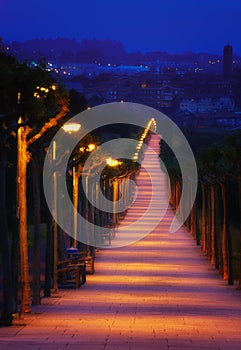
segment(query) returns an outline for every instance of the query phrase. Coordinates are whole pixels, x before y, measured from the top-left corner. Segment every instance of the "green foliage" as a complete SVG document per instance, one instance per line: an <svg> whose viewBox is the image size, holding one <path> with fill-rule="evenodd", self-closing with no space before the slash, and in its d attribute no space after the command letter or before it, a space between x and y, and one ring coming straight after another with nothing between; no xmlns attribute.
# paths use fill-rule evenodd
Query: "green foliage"
<svg viewBox="0 0 241 350"><path fill-rule="evenodd" d="M70 104L69 107L70 113L73 115L75 115L81 112L87 108L87 103L86 98L82 95L76 90L75 89L71 89L69 93Z"/></svg>
<svg viewBox="0 0 241 350"><path fill-rule="evenodd" d="M172 150L167 144L165 141L161 140L160 147L161 151L159 156L161 161L161 167L163 171L167 171L169 175L175 178L181 178L181 172L180 167L175 155Z"/></svg>
<svg viewBox="0 0 241 350"><path fill-rule="evenodd" d="M17 66L17 62L14 58L3 53L0 53L0 75L1 79L0 80L0 115L4 115L16 112L17 108L17 90L15 82L16 72Z"/></svg>
<svg viewBox="0 0 241 350"><path fill-rule="evenodd" d="M225 175L240 176L241 166L241 135L240 131L228 135L222 140L218 143L211 146L205 150L199 153L197 160L198 172L200 177L211 175L219 177L219 178Z"/></svg>
<svg viewBox="0 0 241 350"><path fill-rule="evenodd" d="M102 175L103 177L107 177L108 179L119 178L138 171L140 167L139 163L133 161L129 159L121 159L119 165L115 167L107 166L103 169Z"/></svg>
<svg viewBox="0 0 241 350"><path fill-rule="evenodd" d="M65 99L67 103L68 96L67 92L60 86L56 85L54 80L51 75L40 67L30 68L25 64L22 64L18 66L16 74L16 86L21 95L19 107L19 112L23 119L28 121L28 125L32 128L36 128L36 131L48 120L56 115L60 109L61 100Z"/></svg>
<svg viewBox="0 0 241 350"><path fill-rule="evenodd" d="M41 65L33 68L29 67L26 63L18 63L14 58L3 53L0 53L0 115L4 116L4 121L6 124L17 123L19 117L21 116L24 122L32 130L28 134L28 138L30 138L35 134L37 134L45 122L56 116L64 105L68 105L68 92L60 85L55 83L54 78Z"/></svg>

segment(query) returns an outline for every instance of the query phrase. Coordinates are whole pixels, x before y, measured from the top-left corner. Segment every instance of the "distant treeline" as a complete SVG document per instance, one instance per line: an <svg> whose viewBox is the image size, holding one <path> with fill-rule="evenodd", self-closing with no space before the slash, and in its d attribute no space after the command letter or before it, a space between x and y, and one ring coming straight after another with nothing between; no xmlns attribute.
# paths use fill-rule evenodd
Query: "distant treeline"
<svg viewBox="0 0 241 350"><path fill-rule="evenodd" d="M58 62L64 63L68 62L83 63L103 63L101 64L112 63L118 64L123 63L134 64L158 61L167 61L179 63L182 62L196 62L202 64L207 62L211 59L216 59L220 58L218 54L200 53L187 52L180 54L172 54L161 51L144 53L140 52L127 52L121 42L109 39L99 40L95 38L91 39L82 39L80 42L75 39L59 38L54 39L34 39L21 42L14 41L10 43L8 42L4 43L4 47L8 52L10 54L15 56L18 60L33 59L38 60L44 58Z"/></svg>

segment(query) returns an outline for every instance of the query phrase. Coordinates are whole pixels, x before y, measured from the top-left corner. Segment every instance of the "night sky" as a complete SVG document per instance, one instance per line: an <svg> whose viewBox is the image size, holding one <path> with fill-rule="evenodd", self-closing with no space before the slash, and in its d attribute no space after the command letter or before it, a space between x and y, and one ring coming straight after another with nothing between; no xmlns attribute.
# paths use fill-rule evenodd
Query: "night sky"
<svg viewBox="0 0 241 350"><path fill-rule="evenodd" d="M172 53L178 53L186 51L207 52L220 54L225 44L233 45L234 53L241 55L241 0L123 0L119 1L107 0L21 0L0 0L0 34L4 41L22 41L35 38L51 38L62 37L73 38L79 41L83 38L111 39L121 41L124 45L127 51L166 51Z"/></svg>

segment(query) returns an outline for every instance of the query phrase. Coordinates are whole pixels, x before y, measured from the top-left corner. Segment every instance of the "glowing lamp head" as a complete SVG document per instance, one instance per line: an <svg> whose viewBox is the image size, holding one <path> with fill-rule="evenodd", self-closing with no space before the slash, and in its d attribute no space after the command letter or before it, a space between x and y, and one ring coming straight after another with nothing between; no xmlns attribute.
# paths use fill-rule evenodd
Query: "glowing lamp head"
<svg viewBox="0 0 241 350"><path fill-rule="evenodd" d="M80 124L76 123L65 123L62 127L62 128L65 132L70 133L79 131L79 130L81 126Z"/></svg>
<svg viewBox="0 0 241 350"><path fill-rule="evenodd" d="M89 152L91 152L96 149L96 145L94 144L89 144L87 150Z"/></svg>
<svg viewBox="0 0 241 350"><path fill-rule="evenodd" d="M116 159L111 158L107 158L106 161L107 165L113 167L117 166L121 164L122 164L122 162Z"/></svg>

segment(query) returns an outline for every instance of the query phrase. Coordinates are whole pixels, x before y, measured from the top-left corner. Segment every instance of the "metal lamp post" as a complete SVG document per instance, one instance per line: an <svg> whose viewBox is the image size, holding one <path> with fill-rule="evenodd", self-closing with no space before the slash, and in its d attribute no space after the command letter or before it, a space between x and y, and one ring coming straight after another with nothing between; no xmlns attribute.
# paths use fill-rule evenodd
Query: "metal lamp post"
<svg viewBox="0 0 241 350"><path fill-rule="evenodd" d="M58 240L57 227L57 223L54 219L53 230L53 282L53 291L57 292L58 290L58 282L57 284L58 274L57 266L58 260ZM57 172L53 172L53 206L54 216L57 217L57 187L58 185L57 180L57 176L58 176ZM63 130L68 133L71 134L71 133L79 131L81 125L77 123L65 123L62 127ZM52 157L53 161L56 161L57 155L57 145L55 141L53 143Z"/></svg>

